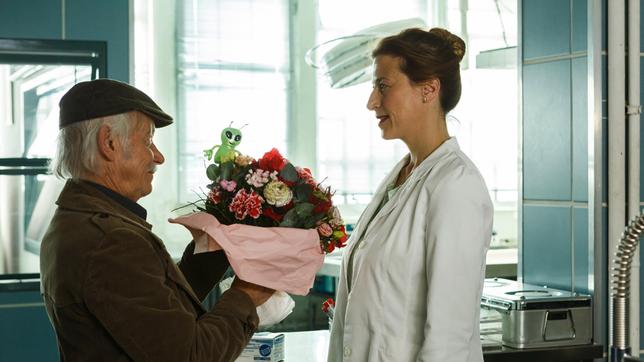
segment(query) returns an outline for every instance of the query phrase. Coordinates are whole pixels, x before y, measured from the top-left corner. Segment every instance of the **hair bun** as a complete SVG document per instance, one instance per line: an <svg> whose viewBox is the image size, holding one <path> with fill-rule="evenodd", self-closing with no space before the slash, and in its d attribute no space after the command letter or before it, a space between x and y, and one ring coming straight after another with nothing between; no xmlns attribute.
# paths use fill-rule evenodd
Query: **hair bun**
<svg viewBox="0 0 644 362"><path fill-rule="evenodd" d="M449 44L453 54L458 60L460 62L464 56L466 49L465 43L459 36L455 35L447 30L442 28L431 28L429 33L433 34Z"/></svg>

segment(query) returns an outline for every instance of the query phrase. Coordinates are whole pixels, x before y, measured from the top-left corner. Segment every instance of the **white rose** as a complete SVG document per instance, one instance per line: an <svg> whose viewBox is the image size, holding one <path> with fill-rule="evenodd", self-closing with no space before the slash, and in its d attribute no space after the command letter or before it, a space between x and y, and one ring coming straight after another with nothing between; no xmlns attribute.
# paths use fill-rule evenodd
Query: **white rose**
<svg viewBox="0 0 644 362"><path fill-rule="evenodd" d="M239 154L235 159L235 163L239 166L243 167L248 165L255 161L252 157Z"/></svg>
<svg viewBox="0 0 644 362"><path fill-rule="evenodd" d="M265 186L263 194L267 202L268 203L277 207L281 207L286 205L291 201L293 196L292 192L288 186L281 181L275 180L270 182Z"/></svg>

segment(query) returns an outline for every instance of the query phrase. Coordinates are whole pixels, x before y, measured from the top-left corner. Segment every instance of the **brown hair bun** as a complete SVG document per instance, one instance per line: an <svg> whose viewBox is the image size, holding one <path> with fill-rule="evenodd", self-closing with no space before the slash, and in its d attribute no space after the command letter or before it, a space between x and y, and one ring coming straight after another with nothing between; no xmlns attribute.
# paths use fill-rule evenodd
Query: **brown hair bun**
<svg viewBox="0 0 644 362"><path fill-rule="evenodd" d="M459 62L463 59L466 49L465 43L459 36L455 35L447 30L442 28L432 28L428 32L435 35L450 45L452 49L453 55L457 58Z"/></svg>

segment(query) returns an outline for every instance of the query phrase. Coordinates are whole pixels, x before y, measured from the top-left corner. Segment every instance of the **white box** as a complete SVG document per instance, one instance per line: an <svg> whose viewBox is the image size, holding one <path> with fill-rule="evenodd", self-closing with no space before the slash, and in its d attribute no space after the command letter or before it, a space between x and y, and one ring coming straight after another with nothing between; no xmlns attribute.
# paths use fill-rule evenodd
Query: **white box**
<svg viewBox="0 0 644 362"><path fill-rule="evenodd" d="M277 362L284 361L284 334L280 333L261 332L259 333L255 333L240 355L234 362L251 362L260 361Z"/></svg>

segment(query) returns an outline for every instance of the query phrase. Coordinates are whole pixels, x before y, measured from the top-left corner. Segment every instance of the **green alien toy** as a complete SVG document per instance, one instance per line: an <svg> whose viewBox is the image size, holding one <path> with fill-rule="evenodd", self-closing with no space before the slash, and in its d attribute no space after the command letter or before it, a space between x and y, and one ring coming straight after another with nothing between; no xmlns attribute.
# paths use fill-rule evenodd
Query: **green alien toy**
<svg viewBox="0 0 644 362"><path fill-rule="evenodd" d="M229 126L221 132L221 137L222 145L214 145L212 148L204 150L204 155L209 161L213 156L214 149L218 149L214 155L214 163L221 164L229 161L233 161L240 152L234 149L241 142L242 136L241 130Z"/></svg>

